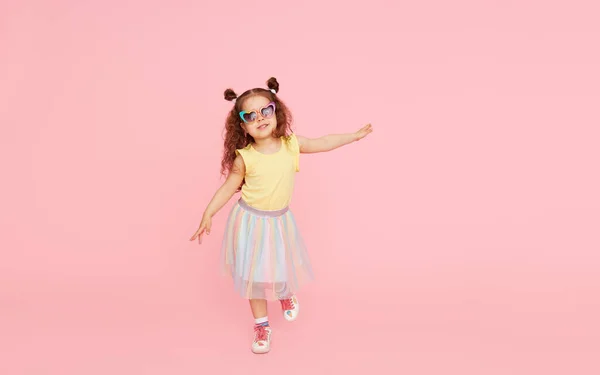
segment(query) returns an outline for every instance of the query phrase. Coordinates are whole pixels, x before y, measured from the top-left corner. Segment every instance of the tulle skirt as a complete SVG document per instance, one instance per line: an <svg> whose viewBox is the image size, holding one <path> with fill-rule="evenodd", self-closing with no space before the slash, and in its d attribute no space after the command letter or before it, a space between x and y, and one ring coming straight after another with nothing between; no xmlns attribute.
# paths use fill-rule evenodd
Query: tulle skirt
<svg viewBox="0 0 600 375"><path fill-rule="evenodd" d="M259 299L276 300L286 298L296 293L303 284L314 279L309 257L292 213L288 208L277 211L264 211L253 208L240 199L232 208L227 219L221 252L221 260L224 272L232 277L235 291L245 299Z"/></svg>

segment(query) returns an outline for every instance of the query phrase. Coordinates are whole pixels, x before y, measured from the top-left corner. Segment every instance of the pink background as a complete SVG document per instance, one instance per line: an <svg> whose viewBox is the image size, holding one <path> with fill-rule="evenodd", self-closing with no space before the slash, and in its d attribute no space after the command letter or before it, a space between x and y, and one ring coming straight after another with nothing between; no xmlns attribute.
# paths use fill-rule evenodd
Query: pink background
<svg viewBox="0 0 600 375"><path fill-rule="evenodd" d="M2 2L0 6L0 155L2 166L0 265L0 373L8 375L35 374L259 374L319 374L331 371L367 371L373 374L599 374L600 316L600 130L600 8L595 1L385 1L221 2L74 1ZM262 357L250 353L252 320L247 303L234 294L230 280L218 274L218 248L228 205L215 219L212 234L202 246L189 242L205 206L220 183L221 131L230 103L222 99L223 90L261 86L272 75L281 82L280 96L293 109L296 133L308 136L354 131L371 121L376 131L365 140L328 154L302 156L293 208L310 250L318 280L299 295L304 308L297 323L285 323L276 304L270 304L274 337L272 353Z"/></svg>

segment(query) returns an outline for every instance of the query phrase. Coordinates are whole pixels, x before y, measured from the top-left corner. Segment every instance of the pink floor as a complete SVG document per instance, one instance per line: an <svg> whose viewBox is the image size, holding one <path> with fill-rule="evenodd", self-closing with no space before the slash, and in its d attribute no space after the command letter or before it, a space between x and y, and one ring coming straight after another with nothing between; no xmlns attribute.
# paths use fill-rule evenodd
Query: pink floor
<svg viewBox="0 0 600 375"><path fill-rule="evenodd" d="M563 275L538 272L533 279L534 269L497 269L491 270L445 269L408 272L401 277L406 286L394 289L387 286L384 278L375 289L335 292L332 284L309 287L301 297L302 313L298 321L289 324L280 316L277 304L271 304L271 323L274 333L271 353L257 356L249 351L252 324L246 304L229 294L218 296L216 289L229 287L225 278L209 288L178 290L174 285L112 285L107 282L62 284L57 280L50 283L12 282L13 291L1 295L1 354L0 373L13 375L138 374L258 373L323 374L333 371L386 374L599 374L600 368L597 359L600 340L598 295L600 285L591 274L572 275L567 284ZM435 273L436 283L426 281Z"/></svg>

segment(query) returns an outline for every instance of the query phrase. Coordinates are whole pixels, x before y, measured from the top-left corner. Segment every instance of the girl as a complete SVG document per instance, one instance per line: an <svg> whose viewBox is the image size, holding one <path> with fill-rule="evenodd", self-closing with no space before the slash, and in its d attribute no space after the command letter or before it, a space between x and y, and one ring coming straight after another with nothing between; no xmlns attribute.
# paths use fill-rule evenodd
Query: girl
<svg viewBox="0 0 600 375"><path fill-rule="evenodd" d="M313 279L310 261L292 212L288 209L294 186L295 173L299 171L299 153L326 152L362 139L373 131L370 123L355 133L329 135L314 139L305 138L291 132L291 113L278 96L279 84L275 78L271 78L266 82L269 89L255 88L247 91L238 97L233 90L227 89L224 94L225 99L236 102L226 119L224 149L220 173L228 176L206 207L198 229L189 240L202 242L202 236L210 234L212 218L230 199L236 192L241 191L241 197L230 211L221 248L221 261L225 271L232 277L236 292L249 301L251 310L255 320L253 342L251 348L254 353L265 353L270 350L271 334L267 313L267 300L280 300L284 318L290 322L297 318L300 306L296 294L302 284Z"/></svg>

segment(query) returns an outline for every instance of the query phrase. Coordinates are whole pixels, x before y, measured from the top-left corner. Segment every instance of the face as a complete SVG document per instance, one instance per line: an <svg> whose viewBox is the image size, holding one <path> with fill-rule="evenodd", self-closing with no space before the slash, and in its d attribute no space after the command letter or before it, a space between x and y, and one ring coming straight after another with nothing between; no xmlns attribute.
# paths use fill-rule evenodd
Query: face
<svg viewBox="0 0 600 375"><path fill-rule="evenodd" d="M277 128L277 121L275 113L277 107L270 100L260 95L253 95L253 96L246 98L242 104L242 108L240 114L241 126L255 139L264 139L272 136L273 131Z"/></svg>

